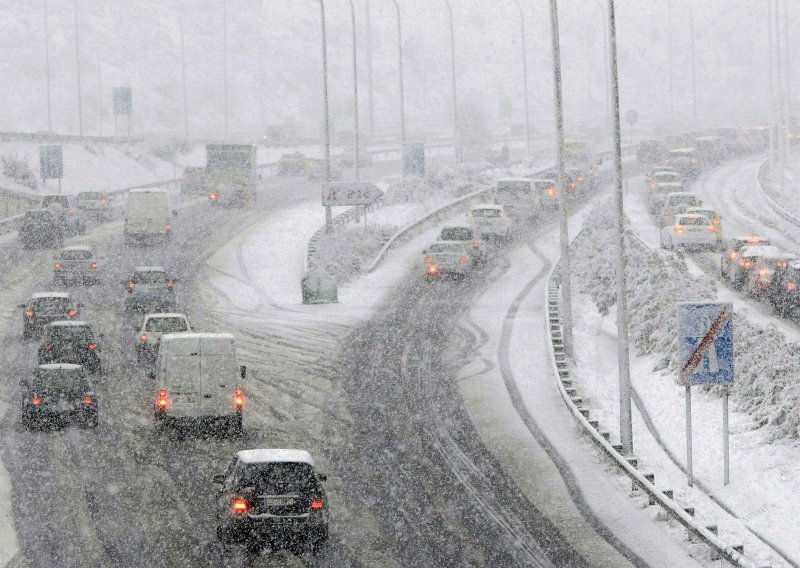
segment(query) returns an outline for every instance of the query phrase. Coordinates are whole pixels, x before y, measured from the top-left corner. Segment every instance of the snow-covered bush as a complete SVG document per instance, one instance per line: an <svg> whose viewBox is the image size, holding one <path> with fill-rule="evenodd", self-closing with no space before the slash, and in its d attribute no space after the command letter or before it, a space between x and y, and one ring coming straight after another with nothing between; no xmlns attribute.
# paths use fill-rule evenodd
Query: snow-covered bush
<svg viewBox="0 0 800 568"><path fill-rule="evenodd" d="M2 162L3 174L8 177L14 179L14 181L33 190L37 189L38 185L36 177L36 172L29 166L29 156L18 157L15 151L4 156L0 157L0 161Z"/></svg>
<svg viewBox="0 0 800 568"><path fill-rule="evenodd" d="M370 225L366 227L362 226L338 227L336 231L322 236L317 243L311 262L314 266L327 272L335 277L336 281L340 284L356 276L360 273L362 265L372 260L389 237L397 231L397 227L392 225Z"/></svg>
<svg viewBox="0 0 800 568"><path fill-rule="evenodd" d="M677 377L676 352L677 325L676 302L717 299L714 282L705 277L696 278L689 274L684 262L672 256L651 251L633 237L627 240L627 279L629 314L629 332L632 344L639 354L656 356L653 372L670 381ZM752 415L754 428L768 427L768 440L774 441L787 438L800 439L800 346L788 342L783 334L773 326L759 326L734 313L736 383L731 391L738 409ZM612 260L615 234L613 211L610 202L599 207L573 243L572 272L579 291L590 296L600 312L606 315L616 302L615 264Z"/></svg>

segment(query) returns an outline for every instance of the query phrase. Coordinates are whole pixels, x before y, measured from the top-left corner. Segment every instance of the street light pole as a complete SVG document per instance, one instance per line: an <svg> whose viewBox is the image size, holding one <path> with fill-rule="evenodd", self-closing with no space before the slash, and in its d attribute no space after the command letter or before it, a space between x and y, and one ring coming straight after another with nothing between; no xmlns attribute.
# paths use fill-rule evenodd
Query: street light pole
<svg viewBox="0 0 800 568"><path fill-rule="evenodd" d="M83 135L82 112L82 94L81 83L80 60L79 37L78 12L78 0L74 0L73 4L74 10L75 32L76 65L77 88L78 100L78 111L79 135L82 139Z"/></svg>
<svg viewBox="0 0 800 568"><path fill-rule="evenodd" d="M617 316L617 337L620 410L620 437L624 455L633 455L633 447L629 345L627 314L626 261L624 223L623 192L623 169L622 162L619 91L615 14L614 0L608 0L608 25L610 40L610 57L612 64L610 71L613 101L614 151L615 169L615 201L617 232L616 246Z"/></svg>
<svg viewBox="0 0 800 568"><path fill-rule="evenodd" d="M368 64L367 69L368 103L368 107L369 129L370 135L374 135L375 131L374 116L373 93L373 72L371 19L370 4L370 0L365 0L365 10L367 34L367 43L366 47Z"/></svg>
<svg viewBox="0 0 800 568"><path fill-rule="evenodd" d="M453 128L453 133L454 155L456 164L461 163L461 154L459 140L458 111L456 77L455 43L454 38L454 32L453 13L449 0L444 0L447 9L449 21L450 35L451 67L452 100Z"/></svg>
<svg viewBox="0 0 800 568"><path fill-rule="evenodd" d="M402 41L402 34L401 19L399 7L397 0L392 0L395 7L397 23L398 53L399 85L400 122L401 132L401 157L406 141L405 119L404 104L404 89L403 66Z"/></svg>
<svg viewBox="0 0 800 568"><path fill-rule="evenodd" d="M608 36L608 24L606 15L606 11L602 4L602 0L595 0L596 4L602 13L603 29L603 40L605 71L605 104L607 125L607 129L609 140L609 146L613 147L613 133L614 129L612 121L611 110L611 98L610 79L609 75L610 71L609 55Z"/></svg>
<svg viewBox="0 0 800 568"><path fill-rule="evenodd" d="M44 24L45 46L46 79L47 101L48 133L52 133L51 93L51 87L49 47L49 21L48 0L44 0Z"/></svg>
<svg viewBox="0 0 800 568"><path fill-rule="evenodd" d="M551 34L552 43L556 132L557 162L558 179L557 188L560 199L559 215L560 220L561 270L561 280L564 333L564 342L565 350L568 356L573 357L573 344L569 245L567 202L564 179L564 126L561 71L557 0L550 0Z"/></svg>
<svg viewBox="0 0 800 568"><path fill-rule="evenodd" d="M181 51L182 90L184 113L184 137L188 139L188 103L186 77L185 46L185 41L183 19L183 0L178 0L179 20L179 27Z"/></svg>
<svg viewBox="0 0 800 568"><path fill-rule="evenodd" d="M776 171L776 143L777 141L775 129L776 118L775 107L775 85L774 62L774 38L772 7L772 0L768 0L768 60L769 82L769 96L770 100L769 107L770 122L769 129L769 160L770 176Z"/></svg>
<svg viewBox="0 0 800 568"><path fill-rule="evenodd" d="M227 0L223 0L222 4L223 12L223 78L224 117L224 135L226 142L228 139L229 128L228 105L228 81L227 58Z"/></svg>
<svg viewBox="0 0 800 568"><path fill-rule="evenodd" d="M519 0L513 0L519 12L520 20L521 37L522 47L523 81L524 96L525 122L526 148L529 160L532 160L532 155L530 131L529 96L528 86L527 63L526 32L525 27L524 12Z"/></svg>
<svg viewBox="0 0 800 568"><path fill-rule="evenodd" d="M329 109L328 86L327 55L326 27L325 20L325 10L323 0L319 0L321 23L322 68L323 99L324 131L324 151L325 173L325 183L331 182L330 154L330 132ZM332 228L332 214L330 205L325 207L326 228L326 232L331 232Z"/></svg>
<svg viewBox="0 0 800 568"><path fill-rule="evenodd" d="M696 78L696 63L695 40L694 26L693 11L691 5L688 5L689 15L690 37L691 64L692 84L692 97L693 117L693 121L696 127L698 118L697 113L697 101Z"/></svg>
<svg viewBox="0 0 800 568"><path fill-rule="evenodd" d="M354 111L354 157L353 157L356 181L360 180L359 163L359 122L358 99L358 85L357 62L357 46L356 29L355 12L353 0L348 0L350 6L351 14L352 40L353 85Z"/></svg>
<svg viewBox="0 0 800 568"><path fill-rule="evenodd" d="M669 77L669 90L670 120L674 119L674 100L673 77L673 67L672 44L672 1L668 0L668 55Z"/></svg>

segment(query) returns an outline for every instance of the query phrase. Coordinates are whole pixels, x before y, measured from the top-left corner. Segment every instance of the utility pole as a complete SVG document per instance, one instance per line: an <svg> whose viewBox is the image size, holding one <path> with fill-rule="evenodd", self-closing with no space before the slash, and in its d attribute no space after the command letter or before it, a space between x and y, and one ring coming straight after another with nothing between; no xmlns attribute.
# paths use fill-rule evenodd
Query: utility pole
<svg viewBox="0 0 800 568"><path fill-rule="evenodd" d="M456 80L455 44L454 39L454 28L452 8L450 4L449 0L444 0L447 10L449 19L450 39L451 63L451 72L452 100L453 106L452 110L453 118L453 134L454 154L456 164L461 163L461 153L459 137L457 91Z"/></svg>
<svg viewBox="0 0 800 568"><path fill-rule="evenodd" d="M74 0L73 3L74 10L75 32L76 65L77 88L78 104L79 137L83 138L82 110L82 98L81 81L80 60L79 37L78 10L78 0Z"/></svg>
<svg viewBox="0 0 800 568"><path fill-rule="evenodd" d="M526 34L525 25L524 12L519 0L513 0L519 12L522 48L523 80L523 88L525 115L525 125L526 147L528 159L532 161L532 154L530 130L529 96L528 85L527 62Z"/></svg>
<svg viewBox="0 0 800 568"><path fill-rule="evenodd" d="M367 54L367 64L368 108L368 115L370 136L375 134L373 95L373 68L372 45L372 34L370 0L365 0L366 21L367 33L367 42L366 46Z"/></svg>
<svg viewBox="0 0 800 568"><path fill-rule="evenodd" d="M401 134L401 156L404 149L406 139L404 101L404 89L403 66L402 41L402 34L401 19L399 7L397 0L392 0L395 7L397 23L398 55L399 87L400 120Z"/></svg>
<svg viewBox="0 0 800 568"><path fill-rule="evenodd" d="M51 77L50 68L49 45L49 21L48 0L44 0L44 29L46 75L47 107L48 125L48 133L52 134L51 91Z"/></svg>
<svg viewBox="0 0 800 568"><path fill-rule="evenodd" d="M103 107L102 94L102 62L98 57L97 66L97 85L98 89L97 96L98 130L98 135L101 136L103 135L103 120L102 111Z"/></svg>
<svg viewBox="0 0 800 568"><path fill-rule="evenodd" d="M610 38L610 56L612 64L610 71L613 101L614 150L615 170L615 201L617 232L616 246L617 316L617 337L620 412L620 438L625 455L633 455L633 447L629 345L627 317L626 258L625 243L623 195L623 169L622 162L619 91L615 14L614 0L608 0L608 26Z"/></svg>
<svg viewBox="0 0 800 568"><path fill-rule="evenodd" d="M359 122L358 99L358 84L357 61L357 46L356 27L355 12L353 0L348 0L351 12L352 42L353 85L354 113L354 155L353 159L356 181L360 180L359 161Z"/></svg>
<svg viewBox="0 0 800 568"><path fill-rule="evenodd" d="M769 161L770 175L772 176L776 170L776 147L777 139L775 130L776 126L775 90L774 55L774 38L772 7L772 0L768 0L768 65L767 65L769 76L769 96L770 100L769 105Z"/></svg>
<svg viewBox="0 0 800 568"><path fill-rule="evenodd" d="M613 147L613 135L614 127L612 121L611 106L611 94L610 79L609 75L610 71L608 38L608 22L605 8L603 7L602 0L595 0L596 5L598 6L602 14L603 28L603 43L605 70L605 104L608 136L609 138L609 147Z"/></svg>
<svg viewBox="0 0 800 568"><path fill-rule="evenodd" d="M330 183L331 179L330 156L330 132L329 109L328 86L327 53L326 28L325 19L325 10L323 0L319 0L321 21L322 70L323 109L324 127L324 150L325 172L325 182ZM325 207L326 227L326 232L332 232L332 214L330 205Z"/></svg>
<svg viewBox="0 0 800 568"><path fill-rule="evenodd" d="M784 52L782 62L783 60L781 89L782 93L782 102L783 130L782 134L783 148L781 159L780 186L780 191L782 195L786 188L786 166L788 157L790 138L789 140L790 128L790 84L789 80L790 64L790 51L788 23L788 7L785 0L783 2L783 14L782 18L783 22L783 46Z"/></svg>
<svg viewBox="0 0 800 568"><path fill-rule="evenodd" d="M776 118L778 161L778 176L780 193L782 193L785 185L785 159L786 139L783 120L784 98L783 76L782 67L780 16L780 5L779 0L775 0L774 20L775 40L775 51L776 57L775 61L776 87Z"/></svg>
<svg viewBox="0 0 800 568"><path fill-rule="evenodd" d="M183 15L183 0L178 0L179 27L181 54L182 91L183 99L183 106L184 138L188 140L188 101L186 75L185 46L185 39Z"/></svg>
<svg viewBox="0 0 800 568"><path fill-rule="evenodd" d="M689 15L690 37L691 64L692 88L693 123L697 125L698 116L697 115L697 100L696 77L696 63L695 40L694 26L693 11L691 5L688 5Z"/></svg>
<svg viewBox="0 0 800 568"><path fill-rule="evenodd" d="M564 179L564 126L562 92L558 15L557 0L550 0L551 34L552 43L556 132L557 161L559 202L561 259L561 281L564 334L564 344L566 353L570 358L574 355L571 302L570 264L567 203Z"/></svg>
<svg viewBox="0 0 800 568"><path fill-rule="evenodd" d="M670 115L670 119L674 119L674 107L673 70L672 35L672 0L668 0L668 56L669 78L669 93Z"/></svg>

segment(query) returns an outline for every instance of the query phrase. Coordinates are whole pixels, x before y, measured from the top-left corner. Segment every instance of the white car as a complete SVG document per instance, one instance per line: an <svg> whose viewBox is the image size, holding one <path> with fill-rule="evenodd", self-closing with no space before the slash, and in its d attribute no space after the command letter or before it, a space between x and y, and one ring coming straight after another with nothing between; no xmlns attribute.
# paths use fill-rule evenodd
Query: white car
<svg viewBox="0 0 800 568"><path fill-rule="evenodd" d="M510 238L512 229L511 220L507 217L503 205L499 204L480 204L473 207L467 215L471 225L480 238L493 238L506 239Z"/></svg>
<svg viewBox="0 0 800 568"><path fill-rule="evenodd" d="M689 214L695 214L707 216L717 228L717 232L718 244L722 245L723 233L723 228L722 219L713 209L706 207L689 207L683 212Z"/></svg>
<svg viewBox="0 0 800 568"><path fill-rule="evenodd" d="M665 201L667 196L674 193L683 191L683 184L676 182L661 182L653 184L656 186L650 188L648 192L648 204L650 213L655 213L661 210Z"/></svg>
<svg viewBox="0 0 800 568"><path fill-rule="evenodd" d="M478 259L477 253L470 242L460 241L436 241L427 250L423 251L425 274L430 280L443 274L454 274L464 276L471 272Z"/></svg>
<svg viewBox="0 0 800 568"><path fill-rule="evenodd" d="M662 227L668 224L673 216L680 214L686 213L689 207L699 207L703 204L696 194L680 191L667 194L664 198L659 217L659 222Z"/></svg>
<svg viewBox="0 0 800 568"><path fill-rule="evenodd" d="M150 361L154 358L157 344L161 336L166 333L170 333L193 332L192 328L186 315L179 313L152 313L144 316L141 326L135 328L137 334L134 341L137 361L137 363L142 363L145 358Z"/></svg>
<svg viewBox="0 0 800 568"><path fill-rule="evenodd" d="M673 249L677 247L692 247L713 249L717 247L716 227L708 217L702 215L688 214L680 214L672 217L670 223L661 228L660 241L662 248Z"/></svg>

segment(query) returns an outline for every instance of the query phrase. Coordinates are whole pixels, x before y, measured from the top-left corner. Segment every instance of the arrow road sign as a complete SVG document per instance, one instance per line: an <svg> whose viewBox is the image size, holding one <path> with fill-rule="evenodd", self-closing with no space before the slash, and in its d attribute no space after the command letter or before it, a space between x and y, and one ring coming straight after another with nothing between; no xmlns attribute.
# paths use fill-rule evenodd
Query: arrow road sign
<svg viewBox="0 0 800 568"><path fill-rule="evenodd" d="M678 347L679 379L681 384L688 386L702 384L733 384L734 377L732 303L709 302L705 303L678 303Z"/></svg>
<svg viewBox="0 0 800 568"><path fill-rule="evenodd" d="M343 206L366 205L373 203L383 196L383 192L373 184L369 182L334 182L323 184L322 195L322 206Z"/></svg>

